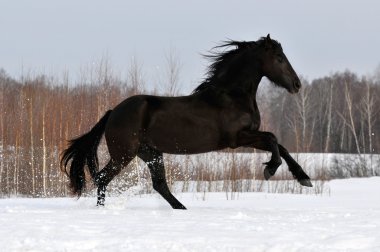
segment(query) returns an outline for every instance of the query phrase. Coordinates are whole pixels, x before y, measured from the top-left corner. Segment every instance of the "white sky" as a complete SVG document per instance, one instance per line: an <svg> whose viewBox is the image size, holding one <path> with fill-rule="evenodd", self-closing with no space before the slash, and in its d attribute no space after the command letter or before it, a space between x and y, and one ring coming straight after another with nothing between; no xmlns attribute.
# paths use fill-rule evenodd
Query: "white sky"
<svg viewBox="0 0 380 252"><path fill-rule="evenodd" d="M31 71L55 74L68 70L71 76L79 75L80 68L100 59L106 54L117 71L126 71L133 56L137 57L148 77L148 84L155 84L155 77L160 75L159 71L165 66L165 55L171 48L176 51L182 65L180 78L184 90L192 90L203 77L207 63L200 55L208 50L222 40L229 38L237 40L256 40L270 32L271 37L281 42L290 61L297 72L309 80L347 69L362 75L372 74L380 62L380 1L372 0L306 1L286 0L288 1L260 0L235 1L215 0L176 1L172 0L149 1L145 0L134 1L126 0L67 0L63 1L41 0L16 0L10 1L0 0L0 67L4 68L10 75L17 77L23 71Z"/></svg>

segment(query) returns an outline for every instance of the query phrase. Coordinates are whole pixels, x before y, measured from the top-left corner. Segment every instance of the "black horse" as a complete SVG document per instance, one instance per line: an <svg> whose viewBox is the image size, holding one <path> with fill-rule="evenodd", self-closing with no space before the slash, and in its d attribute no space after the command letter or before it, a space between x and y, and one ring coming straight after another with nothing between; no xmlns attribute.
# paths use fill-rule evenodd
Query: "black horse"
<svg viewBox="0 0 380 252"><path fill-rule="evenodd" d="M256 101L256 93L261 79L265 76L275 84L284 88L291 93L297 93L301 87L300 81L284 53L280 43L271 39L269 35L253 42L237 41L229 41L220 47L233 49L211 55L213 62L203 83L197 87L191 95L179 97L164 97L144 95L132 96L117 105L113 110L109 110L89 132L71 141L69 146L63 153L61 164L63 170L68 174L72 191L80 197L85 185L85 165L89 170L90 174L98 188L98 205L104 205L106 187L115 176L136 156L142 159L148 165L155 190L165 198L174 209L186 209L169 191L166 180L163 158L163 153L180 154L194 154L220 150L225 148L250 147L272 152L271 160L265 164L264 177L268 179L273 176L282 162L281 157L285 160L293 176L304 186L312 186L310 179L285 148L277 142L275 135L269 132L260 131L260 115ZM102 170L98 171L97 148L104 132L111 160Z"/></svg>

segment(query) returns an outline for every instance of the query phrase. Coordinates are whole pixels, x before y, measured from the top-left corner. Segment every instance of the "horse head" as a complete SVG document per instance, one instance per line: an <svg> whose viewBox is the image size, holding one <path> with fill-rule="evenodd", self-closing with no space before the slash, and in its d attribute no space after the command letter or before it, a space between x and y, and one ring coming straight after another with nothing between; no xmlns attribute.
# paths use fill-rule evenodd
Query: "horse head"
<svg viewBox="0 0 380 252"><path fill-rule="evenodd" d="M300 80L287 58L282 49L281 44L276 41L271 39L269 33L267 37L261 39L262 51L259 56L261 64L261 68L262 74L275 84L286 89L291 93L296 93L300 90L301 86Z"/></svg>

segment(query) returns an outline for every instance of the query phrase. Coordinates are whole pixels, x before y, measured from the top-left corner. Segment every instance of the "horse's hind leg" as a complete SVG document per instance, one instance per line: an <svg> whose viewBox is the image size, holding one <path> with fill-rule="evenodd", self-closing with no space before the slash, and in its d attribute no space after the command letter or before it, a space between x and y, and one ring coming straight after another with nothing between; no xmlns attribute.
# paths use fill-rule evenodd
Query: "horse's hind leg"
<svg viewBox="0 0 380 252"><path fill-rule="evenodd" d="M152 148L148 147L145 147L140 149L138 156L148 165L151 175L153 186L154 189L171 205L173 209L181 209L185 210L187 208L179 202L172 194L169 189L167 184L164 165L163 158L163 154Z"/></svg>
<svg viewBox="0 0 380 252"><path fill-rule="evenodd" d="M98 187L97 194L97 205L99 206L103 206L105 201L105 194L107 185L108 185L115 176L119 174L123 167L127 165L133 158L134 157L129 157L122 160L119 160L111 158L111 159L105 167L99 172L97 174L95 178L95 183Z"/></svg>
<svg viewBox="0 0 380 252"><path fill-rule="evenodd" d="M288 166L290 171L300 184L304 186L311 187L312 187L312 184L309 177L303 170L301 166L293 159L289 153L286 148L279 144L278 143L279 151L281 156L286 162Z"/></svg>

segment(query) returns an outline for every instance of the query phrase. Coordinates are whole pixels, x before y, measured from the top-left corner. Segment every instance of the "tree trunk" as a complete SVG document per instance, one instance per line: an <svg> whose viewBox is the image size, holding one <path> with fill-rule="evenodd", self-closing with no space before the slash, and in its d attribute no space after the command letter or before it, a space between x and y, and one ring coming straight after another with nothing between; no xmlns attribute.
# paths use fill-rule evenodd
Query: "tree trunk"
<svg viewBox="0 0 380 252"><path fill-rule="evenodd" d="M33 99L34 98L30 97L29 115L30 125L30 150L31 156L30 160L32 177L31 179L32 181L32 195L35 196L36 192L35 174L34 161L34 139L33 134L34 136L33 125Z"/></svg>
<svg viewBox="0 0 380 252"><path fill-rule="evenodd" d="M326 153L330 152L329 151L329 147L331 131L332 112L332 98L333 92L332 87L333 89L333 83L330 83L329 94L328 106L327 117L327 126L326 135L326 139L324 151Z"/></svg>

